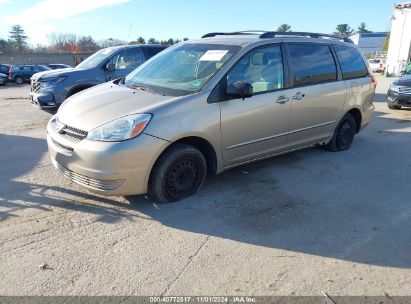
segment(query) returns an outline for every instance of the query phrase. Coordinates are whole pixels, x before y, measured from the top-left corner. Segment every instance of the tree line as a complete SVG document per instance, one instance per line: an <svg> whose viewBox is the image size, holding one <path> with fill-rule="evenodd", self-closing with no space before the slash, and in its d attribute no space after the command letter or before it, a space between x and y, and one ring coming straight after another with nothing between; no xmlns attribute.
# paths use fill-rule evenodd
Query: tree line
<svg viewBox="0 0 411 304"><path fill-rule="evenodd" d="M160 44L173 45L182 41L188 40L188 38L178 39L170 38L167 40L159 40L155 38L150 38L146 40L140 36L135 40L128 42L120 39L112 38L104 39L97 41L90 36L80 36L70 33L52 33L47 36L48 44L47 46L41 45L31 46L28 42L29 37L25 33L23 27L19 25L14 25L9 32L8 40L0 38L0 52L68 52L72 53L87 52L92 52L103 48L127 44ZM367 29L367 25L363 22L357 27L357 30L353 29L347 24L339 24L336 26L336 30L333 34L341 38L346 38L356 33L367 33L372 32ZM281 32L291 32L291 25L287 24L281 24L276 31Z"/></svg>
<svg viewBox="0 0 411 304"><path fill-rule="evenodd" d="M17 52L23 53L40 52L67 52L71 53L88 52L92 52L103 48L129 44L162 44L173 45L182 41L188 40L188 38L178 39L170 38L167 40L158 40L154 38L150 38L146 41L143 37L139 37L135 40L128 42L127 41L115 38L109 38L96 41L92 36L81 36L71 33L51 33L47 35L48 45L37 45L33 46L28 43L29 38L26 34L22 26L18 25L14 25L9 32L8 40L0 38L0 52L6 52L10 53Z"/></svg>
<svg viewBox="0 0 411 304"><path fill-rule="evenodd" d="M370 33L373 31L368 30L367 26L363 21L357 28L357 30L353 29L347 24L338 24L336 27L335 32L333 32L333 36L334 35L341 38L347 38L355 34L356 33ZM279 32L291 32L291 25L287 24L283 24L278 27L276 31Z"/></svg>

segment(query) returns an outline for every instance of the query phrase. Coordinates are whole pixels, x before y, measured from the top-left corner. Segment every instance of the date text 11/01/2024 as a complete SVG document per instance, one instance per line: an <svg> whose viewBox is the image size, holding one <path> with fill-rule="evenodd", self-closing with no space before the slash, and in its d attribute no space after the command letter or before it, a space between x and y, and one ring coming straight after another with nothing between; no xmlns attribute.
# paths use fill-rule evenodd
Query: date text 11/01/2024
<svg viewBox="0 0 411 304"><path fill-rule="evenodd" d="M161 297L150 297L150 302L153 303L255 303L256 299L253 297L236 296L232 297L220 296L198 296L194 297L186 296L163 296Z"/></svg>

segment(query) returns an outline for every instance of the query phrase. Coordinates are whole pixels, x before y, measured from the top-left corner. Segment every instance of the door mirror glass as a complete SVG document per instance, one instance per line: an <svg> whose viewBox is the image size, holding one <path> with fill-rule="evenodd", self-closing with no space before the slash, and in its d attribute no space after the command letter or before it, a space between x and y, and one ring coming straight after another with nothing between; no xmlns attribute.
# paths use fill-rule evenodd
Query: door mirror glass
<svg viewBox="0 0 411 304"><path fill-rule="evenodd" d="M253 86L249 83L241 81L237 81L230 83L227 88L226 94L231 97L243 98L248 98L252 96L253 96Z"/></svg>
<svg viewBox="0 0 411 304"><path fill-rule="evenodd" d="M106 71L110 72L114 72L115 70L115 64L113 63L108 63L105 68Z"/></svg>

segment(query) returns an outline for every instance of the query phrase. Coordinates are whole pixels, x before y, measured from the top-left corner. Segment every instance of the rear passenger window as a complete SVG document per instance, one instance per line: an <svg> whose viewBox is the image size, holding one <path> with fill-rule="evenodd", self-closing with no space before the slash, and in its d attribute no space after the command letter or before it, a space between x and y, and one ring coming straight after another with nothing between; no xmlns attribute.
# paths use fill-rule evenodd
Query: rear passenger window
<svg viewBox="0 0 411 304"><path fill-rule="evenodd" d="M338 61L339 61L344 79L349 79L361 77L369 76L368 70L358 50L352 47L342 45L334 44L334 48L337 54Z"/></svg>
<svg viewBox="0 0 411 304"><path fill-rule="evenodd" d="M329 46L321 44L289 44L288 46L290 54L290 63L292 71L294 86L306 85L337 80L337 72L335 62Z"/></svg>

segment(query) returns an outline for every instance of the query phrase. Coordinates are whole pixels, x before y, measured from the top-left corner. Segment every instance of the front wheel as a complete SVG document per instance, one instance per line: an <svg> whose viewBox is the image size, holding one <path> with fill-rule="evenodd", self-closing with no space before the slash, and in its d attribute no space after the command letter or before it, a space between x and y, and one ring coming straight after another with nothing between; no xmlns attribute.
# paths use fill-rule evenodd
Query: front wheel
<svg viewBox="0 0 411 304"><path fill-rule="evenodd" d="M353 116L348 112L342 119L337 127L331 140L325 147L326 150L334 152L342 151L346 150L350 148L354 139L356 132L356 122Z"/></svg>
<svg viewBox="0 0 411 304"><path fill-rule="evenodd" d="M190 196L197 192L201 187L205 179L207 170L206 161L202 153L192 146L185 144L175 144L168 149L158 160L151 174L149 184L149 196L157 202L164 203L175 202Z"/></svg>

